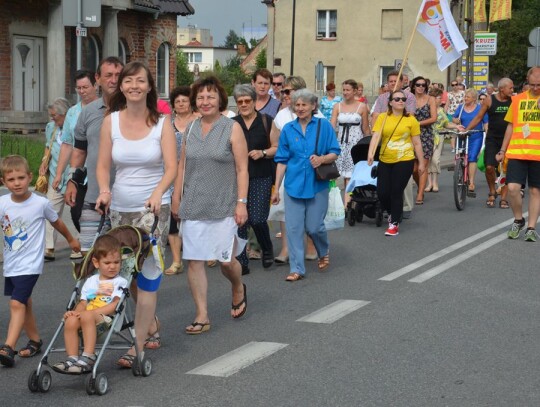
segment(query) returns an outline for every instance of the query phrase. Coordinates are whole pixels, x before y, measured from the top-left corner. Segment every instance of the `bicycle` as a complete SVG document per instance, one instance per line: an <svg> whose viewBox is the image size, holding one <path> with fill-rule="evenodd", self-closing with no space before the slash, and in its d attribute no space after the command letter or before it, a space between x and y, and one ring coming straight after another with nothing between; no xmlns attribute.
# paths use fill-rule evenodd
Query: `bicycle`
<svg viewBox="0 0 540 407"><path fill-rule="evenodd" d="M461 132L453 130L447 130L440 132L441 135L446 134L457 135L457 140L455 152L455 161L453 179L453 192L456 208L460 211L464 209L467 196L472 197L476 197L476 193L472 191L469 191L469 163L468 159L469 137L472 133L482 132L482 130L470 130Z"/></svg>

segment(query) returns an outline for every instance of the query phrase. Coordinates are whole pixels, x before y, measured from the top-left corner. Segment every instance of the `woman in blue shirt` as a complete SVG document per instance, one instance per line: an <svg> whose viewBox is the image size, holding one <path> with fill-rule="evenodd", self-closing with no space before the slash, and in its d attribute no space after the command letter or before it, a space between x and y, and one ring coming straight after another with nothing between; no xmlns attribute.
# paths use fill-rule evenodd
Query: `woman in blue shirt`
<svg viewBox="0 0 540 407"><path fill-rule="evenodd" d="M328 243L327 233L324 224L324 220L328 206L329 181L321 181L316 178L315 168L335 161L340 153L340 148L330 121L312 116L317 110L317 95L306 89L300 89L292 97L292 106L298 118L284 125L281 133L275 159L277 166L275 186L272 198L272 204L280 203L279 188L285 174L284 192L285 208L285 220L288 239L290 268L286 281L297 281L303 278L305 274L304 254L304 234L307 233L313 241L319 258L318 263L319 270L323 271L329 266ZM317 132L320 120L319 136L317 151L315 151Z"/></svg>
<svg viewBox="0 0 540 407"><path fill-rule="evenodd" d="M477 169L477 161L483 142L483 131L487 130L488 118L487 113L482 120L473 130L480 130L476 133L472 133L469 137L468 155L469 169L469 194L475 194L475 177ZM453 117L453 121L455 124L462 125L463 129L467 127L470 122L476 117L481 108L477 102L478 98L478 94L476 90L470 87L465 93L464 100L464 104L459 105L455 111Z"/></svg>

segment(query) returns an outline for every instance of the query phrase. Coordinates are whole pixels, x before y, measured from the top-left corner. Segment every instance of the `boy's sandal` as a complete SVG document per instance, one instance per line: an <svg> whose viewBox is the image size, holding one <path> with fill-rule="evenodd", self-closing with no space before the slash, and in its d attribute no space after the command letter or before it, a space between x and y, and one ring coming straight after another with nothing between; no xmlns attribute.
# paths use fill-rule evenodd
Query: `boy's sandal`
<svg viewBox="0 0 540 407"><path fill-rule="evenodd" d="M323 271L329 267L330 263L329 259L329 255L328 255L321 257L318 261L318 265L319 271Z"/></svg>
<svg viewBox="0 0 540 407"><path fill-rule="evenodd" d="M0 347L0 364L7 367L11 367L14 365L16 352L8 345L5 344Z"/></svg>
<svg viewBox="0 0 540 407"><path fill-rule="evenodd" d="M160 323L157 317L158 316L155 316L156 326L156 331L151 334L150 335L145 341L144 346L147 349L159 349L161 346L161 338L159 333L160 329Z"/></svg>
<svg viewBox="0 0 540 407"><path fill-rule="evenodd" d="M132 355L128 353L126 353L117 360L116 364L121 367L124 368L131 369L134 362L136 358L136 355Z"/></svg>
<svg viewBox="0 0 540 407"><path fill-rule="evenodd" d="M70 367L71 369L75 365L77 361L72 359L68 359L65 361L56 363L50 367L58 373L65 374L81 374L79 373L75 373L70 371Z"/></svg>
<svg viewBox="0 0 540 407"><path fill-rule="evenodd" d="M85 356L81 356L77 362L67 369L66 373L77 375L80 374L89 373L93 370L96 360Z"/></svg>
<svg viewBox="0 0 540 407"><path fill-rule="evenodd" d="M501 199L499 203L499 207L502 209L508 209L510 207L509 204L507 200Z"/></svg>
<svg viewBox="0 0 540 407"><path fill-rule="evenodd" d="M32 357L41 352L41 348L43 344L43 342L40 338L40 341L38 342L31 340L28 341L27 345L23 348L19 349L18 353L19 357L26 358ZM24 351L28 351L28 353L24 354L20 353Z"/></svg>

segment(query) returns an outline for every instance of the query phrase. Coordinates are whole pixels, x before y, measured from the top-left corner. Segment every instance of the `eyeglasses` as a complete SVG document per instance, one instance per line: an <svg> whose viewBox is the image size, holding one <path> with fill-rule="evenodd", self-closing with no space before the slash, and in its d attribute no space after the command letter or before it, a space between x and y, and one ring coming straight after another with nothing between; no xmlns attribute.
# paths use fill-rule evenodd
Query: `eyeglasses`
<svg viewBox="0 0 540 407"><path fill-rule="evenodd" d="M236 101L237 105L240 106L244 105L248 105L254 101L250 98L251 99L240 99Z"/></svg>
<svg viewBox="0 0 540 407"><path fill-rule="evenodd" d="M539 88L540 88L540 84L533 84L529 83L528 85L529 87L534 89Z"/></svg>
<svg viewBox="0 0 540 407"><path fill-rule="evenodd" d="M272 85L275 86L283 86L283 82L272 82Z"/></svg>
<svg viewBox="0 0 540 407"><path fill-rule="evenodd" d="M395 97L391 99L395 102L406 102L407 100L407 98L405 97Z"/></svg>
<svg viewBox="0 0 540 407"><path fill-rule="evenodd" d="M416 82L415 87L424 87L424 89L427 85L426 83L417 83Z"/></svg>
<svg viewBox="0 0 540 407"><path fill-rule="evenodd" d="M456 83L451 83L451 86L457 86L458 85L457 81Z"/></svg>
<svg viewBox="0 0 540 407"><path fill-rule="evenodd" d="M281 94L288 95L290 95L291 92L295 90L293 89L282 89L281 92Z"/></svg>

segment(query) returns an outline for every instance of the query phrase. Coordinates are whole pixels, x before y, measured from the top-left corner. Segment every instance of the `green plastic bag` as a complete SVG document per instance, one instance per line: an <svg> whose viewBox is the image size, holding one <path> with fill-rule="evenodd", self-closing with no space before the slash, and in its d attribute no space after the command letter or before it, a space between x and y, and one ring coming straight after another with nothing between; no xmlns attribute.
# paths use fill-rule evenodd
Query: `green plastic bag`
<svg viewBox="0 0 540 407"><path fill-rule="evenodd" d="M477 163L477 167L480 171L485 172L485 168L484 155L484 148L482 148L478 156Z"/></svg>

